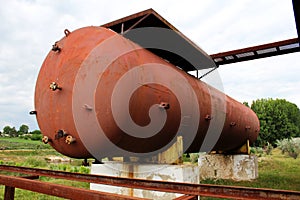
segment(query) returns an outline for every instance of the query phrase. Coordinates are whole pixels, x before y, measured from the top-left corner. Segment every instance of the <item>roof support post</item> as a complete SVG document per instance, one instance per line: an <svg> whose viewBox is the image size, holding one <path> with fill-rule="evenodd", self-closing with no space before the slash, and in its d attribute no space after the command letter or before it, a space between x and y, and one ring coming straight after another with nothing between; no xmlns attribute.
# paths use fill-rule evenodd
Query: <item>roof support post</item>
<svg viewBox="0 0 300 200"><path fill-rule="evenodd" d="M294 15L295 19L296 27L298 36L298 40L300 44L300 39L299 41L300 35L300 0L292 0L293 4Z"/></svg>

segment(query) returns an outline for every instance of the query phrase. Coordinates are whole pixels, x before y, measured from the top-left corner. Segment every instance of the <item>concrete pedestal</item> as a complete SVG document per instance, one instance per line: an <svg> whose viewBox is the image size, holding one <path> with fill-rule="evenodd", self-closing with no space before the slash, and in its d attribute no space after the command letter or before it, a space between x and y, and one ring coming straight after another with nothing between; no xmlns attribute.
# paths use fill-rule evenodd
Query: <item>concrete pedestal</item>
<svg viewBox="0 0 300 200"><path fill-rule="evenodd" d="M230 179L240 181L247 181L256 179L258 176L258 168L257 157L254 155L232 155L210 154L206 154L204 155L200 155L198 161L198 165L200 168L200 180L211 179Z"/></svg>
<svg viewBox="0 0 300 200"><path fill-rule="evenodd" d="M91 167L91 174L104 175L119 177L135 178L152 180L169 181L180 182L195 183L199 183L199 167L192 165L179 165L157 164L147 164L131 163L117 162L111 161L113 162L106 162L103 164L93 164ZM161 192L119 187L105 185L95 184L91 184L89 189L125 195L145 198L158 199L172 199L177 197L182 196L182 194L178 194Z"/></svg>

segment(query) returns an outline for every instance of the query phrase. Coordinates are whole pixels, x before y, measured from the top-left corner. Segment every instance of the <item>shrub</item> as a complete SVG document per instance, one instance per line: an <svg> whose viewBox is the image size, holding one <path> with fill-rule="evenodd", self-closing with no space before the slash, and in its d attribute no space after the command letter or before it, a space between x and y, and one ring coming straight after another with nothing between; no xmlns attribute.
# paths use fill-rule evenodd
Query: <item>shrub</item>
<svg viewBox="0 0 300 200"><path fill-rule="evenodd" d="M287 154L290 156L296 159L300 153L300 138L291 138L293 139L289 139L277 140L277 144L278 148L282 151L282 154L288 153Z"/></svg>
<svg viewBox="0 0 300 200"><path fill-rule="evenodd" d="M199 154L200 153L190 153L190 162L193 163L197 163L198 162Z"/></svg>
<svg viewBox="0 0 300 200"><path fill-rule="evenodd" d="M251 153L257 155L259 157L261 157L262 156L264 152L263 148L259 147L251 147L250 152Z"/></svg>
<svg viewBox="0 0 300 200"><path fill-rule="evenodd" d="M33 134L32 133L31 140L38 141L38 140L42 140L42 135L38 134Z"/></svg>
<svg viewBox="0 0 300 200"><path fill-rule="evenodd" d="M250 153L253 154L257 155L259 157L263 156L264 154L269 155L273 154L272 153L273 147L268 141L266 146L263 147L265 148L259 147L251 147L250 149Z"/></svg>
<svg viewBox="0 0 300 200"><path fill-rule="evenodd" d="M80 173L89 174L90 172L90 168L89 167L81 166L80 165L79 172Z"/></svg>
<svg viewBox="0 0 300 200"><path fill-rule="evenodd" d="M271 155L273 148L273 147L268 141L267 144L264 148L264 152L268 155Z"/></svg>
<svg viewBox="0 0 300 200"><path fill-rule="evenodd" d="M25 162L22 163L22 166L35 167L45 167L47 166L47 162L46 161L42 159L38 159L33 157L28 157L30 158L27 158Z"/></svg>

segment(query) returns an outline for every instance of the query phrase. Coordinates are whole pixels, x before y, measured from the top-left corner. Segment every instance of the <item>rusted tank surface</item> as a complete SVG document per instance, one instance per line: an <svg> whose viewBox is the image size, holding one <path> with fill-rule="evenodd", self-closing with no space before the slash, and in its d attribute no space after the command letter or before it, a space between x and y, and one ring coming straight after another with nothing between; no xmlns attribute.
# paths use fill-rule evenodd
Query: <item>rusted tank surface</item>
<svg viewBox="0 0 300 200"><path fill-rule="evenodd" d="M259 120L252 110L212 87L176 67L111 30L101 27L86 27L71 32L65 31L66 36L56 43L46 58L39 73L35 91L35 107L38 124L44 136L43 141L52 145L58 152L71 157L81 158L115 156L145 156L165 150L176 140L176 136L183 136L184 152L194 152L215 150L230 151L239 148L249 140L250 143L256 140L259 130Z"/></svg>

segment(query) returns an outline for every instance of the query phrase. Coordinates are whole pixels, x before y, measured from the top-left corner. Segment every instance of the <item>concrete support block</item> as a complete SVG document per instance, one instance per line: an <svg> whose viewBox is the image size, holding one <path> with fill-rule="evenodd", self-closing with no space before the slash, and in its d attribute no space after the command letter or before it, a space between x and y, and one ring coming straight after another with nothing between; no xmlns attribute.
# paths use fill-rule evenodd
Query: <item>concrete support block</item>
<svg viewBox="0 0 300 200"><path fill-rule="evenodd" d="M200 168L200 180L211 179L230 179L240 181L246 180L245 181L257 179L258 175L258 168L257 157L254 155L232 155L210 154L206 154L204 155L200 155L198 161L198 165Z"/></svg>
<svg viewBox="0 0 300 200"><path fill-rule="evenodd" d="M119 177L134 178L153 180L166 181L182 182L193 183L199 183L199 167L192 165L179 165L157 164L141 164L135 163L113 162L106 162L103 164L93 164L91 167L91 174L104 175ZM95 190L125 195L145 198L156 199L172 199L183 195L181 194L177 194L137 189L126 188L96 184L90 184L90 189Z"/></svg>

